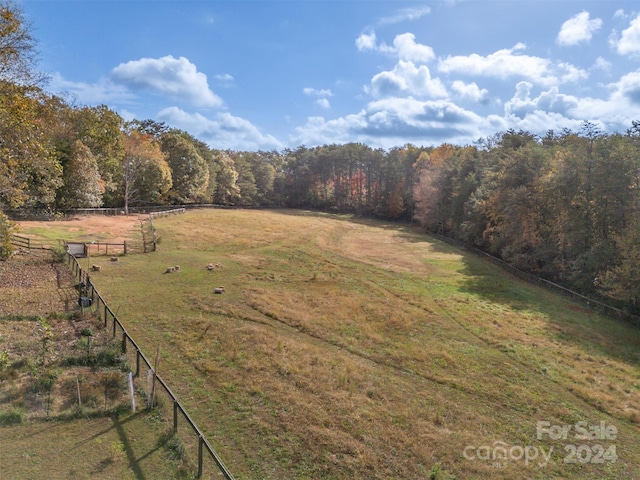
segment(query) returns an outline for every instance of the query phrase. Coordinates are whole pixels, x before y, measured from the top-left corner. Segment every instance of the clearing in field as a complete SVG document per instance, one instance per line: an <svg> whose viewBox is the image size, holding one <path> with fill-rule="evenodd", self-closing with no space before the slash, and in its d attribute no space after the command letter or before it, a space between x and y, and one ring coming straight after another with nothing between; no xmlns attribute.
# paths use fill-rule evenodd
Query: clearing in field
<svg viewBox="0 0 640 480"><path fill-rule="evenodd" d="M115 266L107 258L90 260L103 268L91 275L95 285L146 352L161 351L161 372L237 478L266 479L562 478L623 479L640 477L640 360L638 330L595 314L544 290L522 283L480 258L446 245L407 226L295 211L208 210L156 220L160 243L156 253L123 257ZM576 424L594 435L577 438ZM595 435L604 424L608 436ZM554 435L565 426L566 436Z"/></svg>

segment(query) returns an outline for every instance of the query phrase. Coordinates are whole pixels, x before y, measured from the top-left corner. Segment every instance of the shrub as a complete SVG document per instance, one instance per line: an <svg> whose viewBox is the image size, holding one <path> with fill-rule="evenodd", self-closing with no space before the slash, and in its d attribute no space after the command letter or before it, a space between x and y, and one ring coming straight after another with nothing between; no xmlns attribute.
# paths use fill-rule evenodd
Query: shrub
<svg viewBox="0 0 640 480"><path fill-rule="evenodd" d="M20 409L13 408L5 412L0 412L0 424L5 426L10 425L21 424L24 420L24 414Z"/></svg>
<svg viewBox="0 0 640 480"><path fill-rule="evenodd" d="M11 242L12 238L15 228L15 224L9 220L7 216L0 212L0 260L6 260L13 254L14 248Z"/></svg>

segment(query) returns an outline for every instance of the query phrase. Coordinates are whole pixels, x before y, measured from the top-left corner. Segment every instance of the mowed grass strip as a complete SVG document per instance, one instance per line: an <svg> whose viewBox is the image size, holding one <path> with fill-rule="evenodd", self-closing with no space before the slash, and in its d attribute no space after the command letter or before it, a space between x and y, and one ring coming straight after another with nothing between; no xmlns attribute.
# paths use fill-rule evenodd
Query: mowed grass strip
<svg viewBox="0 0 640 480"><path fill-rule="evenodd" d="M237 478L268 478L403 479L453 475L459 478L632 478L640 476L640 387L638 330L598 315L542 289L518 281L485 260L453 248L405 226L296 211L208 210L157 220L160 248L154 254L125 256L116 264L92 258L104 268L91 276L100 291L148 355L160 347L160 370ZM612 425L618 430L615 439L596 440L538 437L536 427L539 420L554 425ZM498 445L506 448L512 455L503 462L463 454ZM520 446L553 453L549 460L517 458ZM617 458L591 462L597 444L616 448ZM581 460L571 464L570 446L583 447ZM214 289L224 286L225 294L215 294Z"/></svg>
<svg viewBox="0 0 640 480"><path fill-rule="evenodd" d="M141 411L137 413L124 414L77 420L38 422L0 427L0 457L0 479L107 479L112 480L177 478L181 476L177 461L170 459L171 453L168 449L167 434L170 428L167 422L157 417L156 412Z"/></svg>

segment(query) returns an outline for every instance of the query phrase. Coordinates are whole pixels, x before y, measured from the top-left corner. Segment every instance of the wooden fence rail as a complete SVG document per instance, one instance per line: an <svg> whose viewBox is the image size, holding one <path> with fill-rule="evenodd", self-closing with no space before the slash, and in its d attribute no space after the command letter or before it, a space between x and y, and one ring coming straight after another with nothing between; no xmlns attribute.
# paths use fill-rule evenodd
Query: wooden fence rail
<svg viewBox="0 0 640 480"><path fill-rule="evenodd" d="M154 371L152 364L132 337L95 288L87 272L82 269L76 258L72 255L67 255L67 261L75 278L78 282L80 296L91 300L91 306L98 317L103 320L105 329L111 326L113 338L121 338L123 354L129 359L134 357L135 372L133 372L136 378L144 378L150 374L155 376L155 380L162 388L166 397L172 403L173 419L173 429L176 434L180 433L179 424L179 418L182 417L187 423L197 438L198 478L202 477L204 469L204 453L206 452L214 461L224 478L228 480L234 480L234 478L197 425L190 416L177 397L162 378ZM158 406L159 401L154 403L148 407ZM146 376L142 373L146 367Z"/></svg>
<svg viewBox="0 0 640 480"><path fill-rule="evenodd" d="M13 234L11 238L11 244L17 248L21 248L30 249L31 247L31 239L27 237L22 236L15 234Z"/></svg>

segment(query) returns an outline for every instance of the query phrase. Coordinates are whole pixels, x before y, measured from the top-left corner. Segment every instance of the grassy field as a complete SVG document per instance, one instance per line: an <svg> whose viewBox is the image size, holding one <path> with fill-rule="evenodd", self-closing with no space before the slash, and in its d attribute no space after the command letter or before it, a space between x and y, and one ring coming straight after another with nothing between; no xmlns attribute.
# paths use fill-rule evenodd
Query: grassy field
<svg viewBox="0 0 640 480"><path fill-rule="evenodd" d="M160 348L162 373L237 479L418 479L426 478L491 479L533 478L640 479L640 355L638 330L588 311L566 299L514 279L487 261L432 239L407 226L296 211L207 210L156 220L160 250L152 254L126 256L115 264L107 258L90 258L103 269L91 275L95 285L148 355ZM591 436L576 436L585 428ZM213 293L223 285L225 294ZM169 274L168 267L181 267Z"/></svg>
<svg viewBox="0 0 640 480"><path fill-rule="evenodd" d="M65 264L55 262L51 252L33 249L0 263L0 479L149 479L190 478L193 470L182 450L183 446L172 433L171 425L157 410L147 411L138 407L137 412L132 413L126 378L126 365L122 365L120 343L114 341L102 322L89 312L80 312L76 304L78 296L70 271ZM144 399L137 395L139 405L144 406Z"/></svg>

